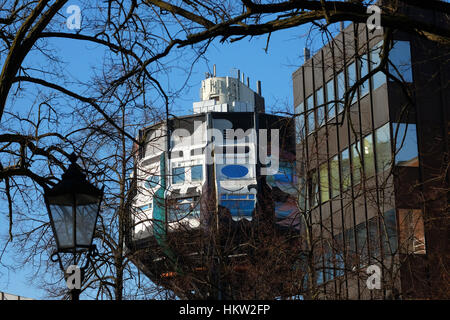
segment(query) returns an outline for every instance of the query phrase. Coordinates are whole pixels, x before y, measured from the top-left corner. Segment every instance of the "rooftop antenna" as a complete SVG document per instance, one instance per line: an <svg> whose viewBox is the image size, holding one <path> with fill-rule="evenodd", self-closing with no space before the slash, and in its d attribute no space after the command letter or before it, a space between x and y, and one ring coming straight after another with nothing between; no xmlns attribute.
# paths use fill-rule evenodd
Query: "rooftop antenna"
<svg viewBox="0 0 450 320"><path fill-rule="evenodd" d="M261 96L262 92L261 87L261 82L259 79L257 82L257 94Z"/></svg>
<svg viewBox="0 0 450 320"><path fill-rule="evenodd" d="M214 63L213 68L213 77L216 77L216 66Z"/></svg>

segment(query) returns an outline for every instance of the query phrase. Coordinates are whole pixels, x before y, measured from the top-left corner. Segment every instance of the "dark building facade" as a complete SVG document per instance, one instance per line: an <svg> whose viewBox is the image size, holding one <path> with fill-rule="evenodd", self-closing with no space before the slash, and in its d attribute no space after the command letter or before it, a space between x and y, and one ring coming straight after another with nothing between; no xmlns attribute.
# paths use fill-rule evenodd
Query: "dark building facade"
<svg viewBox="0 0 450 320"><path fill-rule="evenodd" d="M331 299L444 298L448 298L449 178L449 164L450 48L411 35L382 29L369 32L365 24L351 24L303 64L292 76L296 122L297 168L299 175L299 207L305 216L311 236L315 238L306 249L315 253L315 270L314 282L321 297ZM407 14L419 15L429 22L444 24L444 17L435 12L405 10ZM383 58L388 51L387 60Z"/></svg>

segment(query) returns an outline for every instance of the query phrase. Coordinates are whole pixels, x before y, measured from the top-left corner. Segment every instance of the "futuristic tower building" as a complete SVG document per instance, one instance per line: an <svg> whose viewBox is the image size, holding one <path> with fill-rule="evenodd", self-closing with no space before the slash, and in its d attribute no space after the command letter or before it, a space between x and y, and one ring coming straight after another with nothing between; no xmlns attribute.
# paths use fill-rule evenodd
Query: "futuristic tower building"
<svg viewBox="0 0 450 320"><path fill-rule="evenodd" d="M261 95L261 82L257 82L257 92L249 89L249 81L245 84L238 71L238 77L218 77L207 74L200 89L200 101L193 104L193 114L159 122L141 130L140 137L146 145L136 150L135 171L136 192L130 211L130 232L126 246L136 252L140 251L138 265L152 280L159 281L182 275L184 257L198 257L198 261L194 263L196 270L206 270L202 257L211 243L207 239L209 232L225 225L241 230L248 229L259 220L258 211L260 199L268 199L263 190L269 191L272 201L271 212L264 211L279 228L297 228L299 223L296 219L295 184L295 129L291 119L265 113L264 99ZM191 248L181 254L177 249L181 246L175 242L192 243ZM235 236L233 240L237 247L242 247L243 237ZM233 251L232 256L241 256L247 253Z"/></svg>

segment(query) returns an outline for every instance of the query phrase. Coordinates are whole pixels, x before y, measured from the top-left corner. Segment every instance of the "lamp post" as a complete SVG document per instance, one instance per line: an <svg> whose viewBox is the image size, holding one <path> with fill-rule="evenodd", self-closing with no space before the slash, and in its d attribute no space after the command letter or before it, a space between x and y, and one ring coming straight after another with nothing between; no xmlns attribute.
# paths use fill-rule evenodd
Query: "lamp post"
<svg viewBox="0 0 450 320"><path fill-rule="evenodd" d="M91 255L96 251L96 247L92 243L97 220L103 195L103 188L99 189L87 181L86 175L82 173L81 168L76 164L77 156L73 153L69 158L71 163L67 170L63 173L61 181L51 189L45 188L44 195L46 205L50 220L50 223L56 240L57 250L53 253L51 258L53 262L57 262L67 278L66 268L62 264L61 254L73 254L72 261L73 265L78 267L78 264L81 260L82 255L86 255L85 264L81 269L80 277L82 276L90 261ZM71 292L72 300L78 300L82 288L72 287ZM79 283L81 284L81 277Z"/></svg>

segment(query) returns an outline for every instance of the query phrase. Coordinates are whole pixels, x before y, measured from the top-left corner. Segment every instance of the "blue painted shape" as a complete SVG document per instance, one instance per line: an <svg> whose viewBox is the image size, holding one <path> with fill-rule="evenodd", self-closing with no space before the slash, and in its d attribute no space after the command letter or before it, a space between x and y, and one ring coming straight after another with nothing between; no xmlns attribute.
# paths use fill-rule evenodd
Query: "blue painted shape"
<svg viewBox="0 0 450 320"><path fill-rule="evenodd" d="M239 178L243 177L247 175L249 171L245 166L239 165L227 165L222 168L222 174L230 178Z"/></svg>

